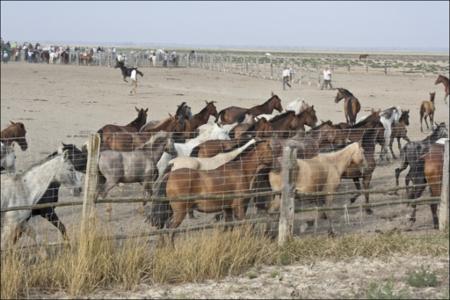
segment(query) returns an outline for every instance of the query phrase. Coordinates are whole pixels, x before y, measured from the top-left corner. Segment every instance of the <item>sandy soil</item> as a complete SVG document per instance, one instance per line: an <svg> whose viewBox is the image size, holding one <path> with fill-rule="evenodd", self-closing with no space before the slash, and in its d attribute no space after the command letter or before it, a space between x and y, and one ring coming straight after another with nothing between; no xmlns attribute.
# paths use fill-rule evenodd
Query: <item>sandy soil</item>
<svg viewBox="0 0 450 300"><path fill-rule="evenodd" d="M320 120L344 121L343 103L334 104L335 91L321 91L314 85L294 85L292 89L283 92L281 82L197 69L180 69L143 68L144 77L139 81L138 95L129 97L130 85L122 81L119 70L111 68L15 63L1 64L1 127L5 128L10 120L23 122L26 126L29 148L25 153L17 149L17 169L22 170L55 150L60 142L71 143L81 146L87 139L87 134L96 130L108 123L124 125L136 117L134 107L149 107L149 120L158 120L166 117L168 113L174 113L178 104L186 100L196 114L204 105L204 100L216 100L218 110L233 105L248 107L261 103L269 98L271 91L279 95L284 105L297 98L303 98L315 107ZM410 109L411 124L407 132L412 141L422 139L431 132L420 133L419 110L421 101L427 100L429 92L436 91L436 121L449 123L448 107L443 100L443 86L434 86L435 76L362 74L352 73L336 73L334 77L334 86L347 88L359 98L362 104L361 116L367 114L371 108L382 109L398 104L402 109ZM304 274L311 273L310 267L301 265L277 269L280 273L292 269L292 280L282 280L268 276L276 267L267 268L265 279L256 285L247 285L251 280L245 277L230 279L233 287L221 287L221 283L208 283L201 285L199 290L185 293L187 297L219 297L225 293L231 297L283 297L298 293L298 297L315 295L326 287L331 287L329 297L344 296L350 292L340 293L340 286L347 284L362 287L356 282L369 280L369 270L366 278L347 276L345 280L340 277L329 278L330 283L318 282L309 291L304 282ZM431 226L431 215L427 206L419 206L416 223L411 228L407 220L410 208L403 206L378 208L372 216L351 211L347 223L343 215L337 218L338 232L354 232L383 231L397 228L403 230L429 230ZM139 205L121 205L114 205L113 219L108 225L114 234L154 231L135 210ZM399 161L377 167L370 187L377 188L394 187L394 171ZM64 207L56 211L72 236L79 227L80 207ZM150 291L145 287L132 297L181 297L184 292L184 285L174 288L158 287ZM39 239L54 242L62 239L59 232L45 220L38 217L31 221L39 233ZM114 189L109 196L140 196L142 187L138 185L129 185ZM306 221L315 218L312 214L298 216L296 232L314 233L314 229L306 227ZM182 225L211 223L212 216L196 212L197 220L185 220ZM401 259L394 264L383 264L371 261L372 267L385 275L384 268L388 267L394 269L405 261ZM68 189L61 189L60 201L82 200L70 195ZM370 201L398 199L395 195L374 195ZM341 189L354 189L352 181L343 181ZM338 206L348 203L348 198L338 197L335 202ZM326 272L326 267L322 263L315 266L315 270ZM351 267L334 263L333 268L347 268L351 273ZM324 232L327 224L324 220L317 230ZM285 284L286 288L279 291L270 287ZM248 294L242 294L237 281L247 290ZM99 217L105 217L103 208L99 207ZM114 297L126 297L131 295L113 294ZM26 238L22 238L22 243L31 242ZM448 258L444 263L448 267ZM357 202L364 200L361 196Z"/></svg>
<svg viewBox="0 0 450 300"><path fill-rule="evenodd" d="M239 277L228 277L218 281L209 280L205 282L176 285L139 285L133 291L123 292L115 290L101 290L79 298L98 299L110 298L121 299L272 299L356 299L367 298L371 283L383 286L388 282L393 282L392 292L396 297L422 299L443 299L448 298L449 285L448 268L449 261L448 257L435 258L427 257L399 257L395 256L386 260L376 259L354 258L342 261L325 261L285 266L258 267ZM435 273L438 281L437 286L419 288L410 286L407 282L409 273L420 269L422 266ZM63 292L52 295L42 295L36 296L46 298L68 298Z"/></svg>

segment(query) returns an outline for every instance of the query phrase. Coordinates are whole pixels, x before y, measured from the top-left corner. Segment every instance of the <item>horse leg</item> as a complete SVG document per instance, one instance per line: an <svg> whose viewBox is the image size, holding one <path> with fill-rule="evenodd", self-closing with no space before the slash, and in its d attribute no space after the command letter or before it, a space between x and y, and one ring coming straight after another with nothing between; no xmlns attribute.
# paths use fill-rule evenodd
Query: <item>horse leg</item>
<svg viewBox="0 0 450 300"><path fill-rule="evenodd" d="M392 146L394 141L394 137L391 136L390 138L389 147L391 154L394 160L395 158L396 160L396 157L393 151L393 150ZM398 137L397 139L399 139Z"/></svg>
<svg viewBox="0 0 450 300"><path fill-rule="evenodd" d="M435 229L439 229L439 222L437 214L437 204L431 204L430 207L432 215L433 221L433 228Z"/></svg>
<svg viewBox="0 0 450 300"><path fill-rule="evenodd" d="M413 209L413 210L409 218L409 220L411 223L415 223L416 219L416 205L411 205Z"/></svg>
<svg viewBox="0 0 450 300"><path fill-rule="evenodd" d="M368 191L369 189L372 176L372 173L368 174L365 174L363 177L363 185L365 192L364 191L365 196L366 204L369 204L369 197L370 193ZM369 215L373 213L372 209L369 207L366 208L366 213L369 214Z"/></svg>
<svg viewBox="0 0 450 300"><path fill-rule="evenodd" d="M400 168L396 168L395 171L396 185L398 188L399 184L399 177L401 172L405 170L408 166L408 163L404 160L401 167Z"/></svg>
<svg viewBox="0 0 450 300"><path fill-rule="evenodd" d="M423 119L423 114L421 111L420 116L420 129L422 133L423 131L423 127L422 123Z"/></svg>
<svg viewBox="0 0 450 300"><path fill-rule="evenodd" d="M63 223L61 222L53 208L51 208L51 212L44 215L42 216L45 218L54 226L60 231L65 241L66 241L70 240L68 238L66 229Z"/></svg>
<svg viewBox="0 0 450 300"><path fill-rule="evenodd" d="M359 177L354 177L353 180L355 186L357 190L361 190L361 186L360 184ZM359 193L355 194L355 195L351 197L350 202L353 203L354 203L360 194L361 193Z"/></svg>
<svg viewBox="0 0 450 300"><path fill-rule="evenodd" d="M427 120L427 116L429 119L429 115L426 115L424 118L425 124L426 122L427 129L429 129L429 126Z"/></svg>
<svg viewBox="0 0 450 300"><path fill-rule="evenodd" d="M185 217L187 212L188 208L187 206L182 206L181 209L173 209L173 215L167 227L168 229L172 229L176 228L181 224ZM175 234L176 233L173 232L169 233L170 241L172 247L174 246L174 242Z"/></svg>

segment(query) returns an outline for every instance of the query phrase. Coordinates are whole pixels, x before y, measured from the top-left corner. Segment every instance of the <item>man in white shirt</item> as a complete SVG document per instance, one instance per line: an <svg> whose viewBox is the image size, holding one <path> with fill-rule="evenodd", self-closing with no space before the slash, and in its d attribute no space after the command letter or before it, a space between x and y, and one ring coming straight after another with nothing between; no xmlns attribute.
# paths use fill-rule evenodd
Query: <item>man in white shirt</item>
<svg viewBox="0 0 450 300"><path fill-rule="evenodd" d="M329 67L323 71L323 81L320 89L323 90L323 88L327 88L328 85L330 90L331 89L333 88L331 84L331 79L332 73Z"/></svg>
<svg viewBox="0 0 450 300"><path fill-rule="evenodd" d="M284 68L282 72L283 89L284 90L286 89L286 85L290 87L288 88L291 88L291 86L289 82L291 77L291 72L289 68Z"/></svg>

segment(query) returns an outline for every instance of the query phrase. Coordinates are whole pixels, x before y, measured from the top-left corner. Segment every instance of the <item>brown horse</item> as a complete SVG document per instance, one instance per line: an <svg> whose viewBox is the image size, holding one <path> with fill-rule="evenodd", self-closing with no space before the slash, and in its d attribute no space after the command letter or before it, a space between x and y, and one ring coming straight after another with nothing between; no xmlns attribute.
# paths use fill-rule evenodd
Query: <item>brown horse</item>
<svg viewBox="0 0 450 300"><path fill-rule="evenodd" d="M148 108L144 110L143 108L139 109L136 106L135 109L138 113L138 115L133 121L128 124L124 126L115 125L109 124L104 126L96 132L100 133L101 143L101 150L131 151L138 145L134 145L133 140L133 135L130 133L135 133L139 131L142 126L146 123L147 117Z"/></svg>
<svg viewBox="0 0 450 300"><path fill-rule="evenodd" d="M424 119L427 126L427 130L429 127L427 120L427 116L428 117L430 121L430 125L434 123L434 118L435 106L434 102L435 98L435 92L431 93L429 93L430 95L430 100L428 101L424 101L421 103L420 112L420 116L421 132L423 132L422 121Z"/></svg>
<svg viewBox="0 0 450 300"><path fill-rule="evenodd" d="M449 93L450 87L449 78L446 77L442 75L439 75L435 82L435 85L442 83L444 86L445 95L444 98L444 102L447 103L446 99L449 97Z"/></svg>
<svg viewBox="0 0 450 300"><path fill-rule="evenodd" d="M89 53L85 52L84 53L80 53L78 59L79 57L79 64L90 65L93 61L93 50L91 49Z"/></svg>
<svg viewBox="0 0 450 300"><path fill-rule="evenodd" d="M402 109L402 112L398 122L393 124L392 129L389 146L391 153L393 158L396 159L396 157L393 151L392 146L395 138L396 139L397 139L399 151L401 154L401 146L400 139L403 139L402 138L408 142L410 142L410 140L407 135L407 128L405 127L409 126L409 110L403 111Z"/></svg>
<svg viewBox="0 0 450 300"><path fill-rule="evenodd" d="M347 90L342 88L338 88L337 90L338 90L337 94L335 98L335 103L338 103L340 100L345 99L344 106L344 110L346 121L349 125L353 125L356 123L356 119L357 115L361 108L359 101L352 93Z"/></svg>
<svg viewBox="0 0 450 300"><path fill-rule="evenodd" d="M218 114L215 105L214 106L215 101L213 101L209 102L205 100L206 105L200 112L195 115L190 119L186 121L186 127L185 131L186 131L185 137L188 138L193 138L195 135L195 130L200 126L207 123L209 119L210 116L218 117Z"/></svg>
<svg viewBox="0 0 450 300"><path fill-rule="evenodd" d="M363 59L367 59L369 55L370 54L362 54L360 55L359 56L359 60Z"/></svg>
<svg viewBox="0 0 450 300"><path fill-rule="evenodd" d="M297 130L305 131L304 125L307 125L312 128L312 127L316 126L317 120L316 113L314 109L314 104L297 115L293 111L289 111L274 117L269 121L273 129L273 132L280 137L287 137L291 136L296 133Z"/></svg>
<svg viewBox="0 0 450 300"><path fill-rule="evenodd" d="M443 177L443 164L445 147L444 145L435 143L431 145L429 151L420 158L424 160L424 174L432 197L439 197L441 194L442 183ZM432 214L434 228L438 229L439 221L438 223L437 208L438 204L431 204L430 207ZM414 211L417 209L413 206Z"/></svg>
<svg viewBox="0 0 450 300"><path fill-rule="evenodd" d="M231 130L229 134L230 138L235 139L239 139L244 135L248 136L259 137L268 137L271 135L273 128L269 121L264 118L262 118L252 124L238 124Z"/></svg>
<svg viewBox="0 0 450 300"><path fill-rule="evenodd" d="M269 172L273 165L275 159L281 152L280 148L272 145L272 141L261 141L254 146L247 149L240 155L233 160L213 170L206 170L179 169L164 175L163 183L159 187L156 196L172 198L195 195L202 195L238 193L244 193L252 191L251 185L254 177L260 167L267 167ZM170 218L166 228L175 228L179 226L184 219L189 209L194 208L202 212L211 213L225 211L225 221L231 221L234 216L237 220L241 220L245 218L245 210L249 200L245 198L238 198L225 200L210 200L206 199L182 201L153 201L152 214L149 218L153 226L158 228L162 228Z"/></svg>
<svg viewBox="0 0 450 300"><path fill-rule="evenodd" d="M20 122L16 122L10 121L11 124L6 128L2 130L1 131L0 140L4 145L9 146L14 142L18 143L22 151L25 151L28 147L27 141L26 138L26 130L24 124Z"/></svg>
<svg viewBox="0 0 450 300"><path fill-rule="evenodd" d="M255 117L262 114L271 114L275 108L280 113L283 109L280 98L272 93L272 97L264 103L260 105L255 106L249 109L233 106L227 108L221 111L216 119L216 123L220 121L221 124L231 124L242 121L245 116L245 114L249 114Z"/></svg>

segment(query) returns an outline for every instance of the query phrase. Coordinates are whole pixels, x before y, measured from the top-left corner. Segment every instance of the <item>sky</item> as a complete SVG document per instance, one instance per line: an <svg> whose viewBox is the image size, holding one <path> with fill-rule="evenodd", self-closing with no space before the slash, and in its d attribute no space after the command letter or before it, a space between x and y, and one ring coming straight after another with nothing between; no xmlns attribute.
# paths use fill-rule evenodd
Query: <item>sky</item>
<svg viewBox="0 0 450 300"><path fill-rule="evenodd" d="M108 43L130 43L139 44L219 47L304 48L327 49L379 49L431 50L449 51L449 1L397 2L324 2L271 2L267 1L255 2L115 2L55 2L35 1L25 2L1 1L1 36L4 40L62 42L81 42L97 44Z"/></svg>

